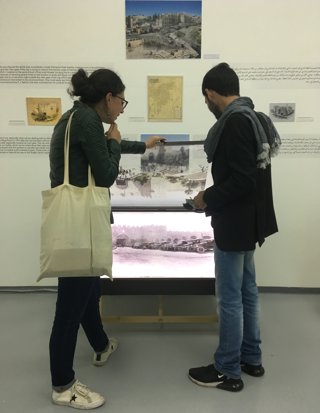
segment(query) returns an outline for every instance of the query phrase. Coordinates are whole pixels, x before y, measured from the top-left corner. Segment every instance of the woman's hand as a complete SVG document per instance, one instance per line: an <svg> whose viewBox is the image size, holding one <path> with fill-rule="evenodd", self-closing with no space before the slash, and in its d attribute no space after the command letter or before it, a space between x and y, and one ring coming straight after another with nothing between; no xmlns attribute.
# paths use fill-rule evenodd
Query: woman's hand
<svg viewBox="0 0 320 413"><path fill-rule="evenodd" d="M112 139L116 140L120 145L121 141L121 136L120 132L116 123L112 123L109 128L108 131L105 132L105 137L106 135L107 139Z"/></svg>
<svg viewBox="0 0 320 413"><path fill-rule="evenodd" d="M155 147L157 143L159 143L164 144L166 140L164 137L158 136L152 136L146 140L145 143L147 149Z"/></svg>

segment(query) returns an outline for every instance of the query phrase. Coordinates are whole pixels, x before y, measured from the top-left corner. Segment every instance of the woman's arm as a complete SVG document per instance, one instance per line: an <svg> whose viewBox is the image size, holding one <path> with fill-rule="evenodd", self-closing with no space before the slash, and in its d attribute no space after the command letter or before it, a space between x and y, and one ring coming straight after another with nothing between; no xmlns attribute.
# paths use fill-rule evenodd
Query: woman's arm
<svg viewBox="0 0 320 413"><path fill-rule="evenodd" d="M158 143L162 144L165 142L165 138L160 136L152 136L145 141L146 142L130 141L122 141L121 144L121 152L123 153L142 154L144 153L146 149L152 148L158 144Z"/></svg>
<svg viewBox="0 0 320 413"><path fill-rule="evenodd" d="M81 144L89 163L97 186L108 187L112 186L118 174L119 168L119 163L121 155L121 147L118 139L113 138L107 140L105 136L102 124L99 118L92 115L87 121L82 123Z"/></svg>

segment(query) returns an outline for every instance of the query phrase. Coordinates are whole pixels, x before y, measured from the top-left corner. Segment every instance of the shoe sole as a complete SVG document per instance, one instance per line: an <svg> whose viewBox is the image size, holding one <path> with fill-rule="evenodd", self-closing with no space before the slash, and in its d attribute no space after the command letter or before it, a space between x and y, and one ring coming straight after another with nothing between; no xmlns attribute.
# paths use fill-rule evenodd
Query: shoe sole
<svg viewBox="0 0 320 413"><path fill-rule="evenodd" d="M195 379L190 375L188 375L189 379L196 384L203 387L210 388L215 388L231 392L238 392L242 390L244 386L243 383L239 386L239 388L226 387L222 387L224 383L223 381L220 382L206 383L198 381Z"/></svg>
<svg viewBox="0 0 320 413"><path fill-rule="evenodd" d="M216 388L219 384L223 383L222 381L220 382L207 383L201 382L195 379L190 375L188 375L189 379L196 384L203 387L212 388Z"/></svg>
<svg viewBox="0 0 320 413"><path fill-rule="evenodd" d="M105 400L99 402L93 403L89 406L86 406L74 405L69 402L61 402L52 400L52 403L58 405L62 406L66 406L77 409L84 410L91 410L99 407L105 404Z"/></svg>

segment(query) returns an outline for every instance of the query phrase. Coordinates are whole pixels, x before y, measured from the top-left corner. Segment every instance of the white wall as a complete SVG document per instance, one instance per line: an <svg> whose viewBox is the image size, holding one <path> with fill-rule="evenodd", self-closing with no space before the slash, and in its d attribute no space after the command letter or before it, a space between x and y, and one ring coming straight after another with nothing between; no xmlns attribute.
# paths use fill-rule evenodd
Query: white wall
<svg viewBox="0 0 320 413"><path fill-rule="evenodd" d="M125 56L125 0L57 0L53 2L34 0L0 0L0 64L88 65L110 67L119 73L127 87L125 96L131 103L118 121L122 134L139 137L139 133L189 133L195 137L204 136L214 120L206 108L200 89L203 76L212 66L225 60L234 67L269 66L276 67L299 66L319 66L320 34L320 6L317 0L300 1L296 0L231 0L227 2L203 0L202 59L186 60L127 60ZM262 286L320 287L319 272L317 262L319 251L319 222L320 198L318 180L320 173L320 157L319 153L304 155L280 155L273 163L274 196L280 232L266 241L265 246L257 252L258 282ZM0 182L1 204L0 227L0 286L33 286L38 273L40 209L41 205L40 191L49 187L47 155L0 155ZM241 94L252 96L258 110L269 112L269 102L296 102L297 114L300 118L307 117L309 121L276 124L281 136L300 135L319 135L320 125L319 84L243 81ZM0 135L31 136L51 135L52 127L27 126L25 100L27 96L61 97L64 112L71 104L64 87L48 85L0 85L1 108L0 115ZM147 75L182 75L184 87L183 123L147 123ZM219 54L219 59L208 59L209 54ZM24 120L26 124L18 125L10 120ZM55 281L41 281L42 285L55 284ZM146 121L133 122L135 116Z"/></svg>

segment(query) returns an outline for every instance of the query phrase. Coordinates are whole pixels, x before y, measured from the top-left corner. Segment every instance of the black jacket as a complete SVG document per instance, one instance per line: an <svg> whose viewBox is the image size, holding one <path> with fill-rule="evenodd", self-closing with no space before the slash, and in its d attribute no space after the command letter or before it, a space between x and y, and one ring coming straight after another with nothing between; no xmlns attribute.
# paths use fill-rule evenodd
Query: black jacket
<svg viewBox="0 0 320 413"><path fill-rule="evenodd" d="M212 223L215 241L219 249L227 251L243 251L254 250L257 241L261 247L266 237L278 231L273 203L271 173L271 164L265 169L257 169L256 164L256 142L253 130L249 120L241 114L233 114L227 120L212 162L212 174L214 185L208 188L204 194L204 200L207 205L207 214L212 216Z"/></svg>

